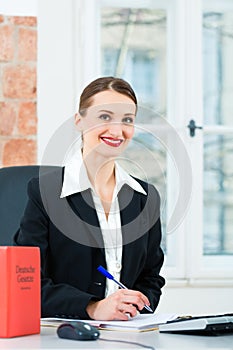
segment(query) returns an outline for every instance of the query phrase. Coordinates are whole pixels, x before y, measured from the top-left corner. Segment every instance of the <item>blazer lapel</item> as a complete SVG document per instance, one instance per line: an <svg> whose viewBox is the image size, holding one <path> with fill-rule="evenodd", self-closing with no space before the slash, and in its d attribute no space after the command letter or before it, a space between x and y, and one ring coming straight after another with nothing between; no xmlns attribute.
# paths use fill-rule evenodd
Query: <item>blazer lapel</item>
<svg viewBox="0 0 233 350"><path fill-rule="evenodd" d="M122 229L123 241L124 245L134 241L143 235L145 232L148 213L145 207L147 197L145 195L145 200L143 201L143 195L135 191L126 185L122 187L118 197L119 199L120 214L121 216Z"/></svg>
<svg viewBox="0 0 233 350"><path fill-rule="evenodd" d="M104 244L97 214L95 208L92 196L90 190L87 190L80 193L73 194L67 199L71 207L80 220L80 229L82 229L84 235L88 235L88 241L91 246L103 249L104 248Z"/></svg>
<svg viewBox="0 0 233 350"><path fill-rule="evenodd" d="M131 258L137 254L137 248L140 252L140 239L138 242L138 238L142 237L143 234L146 233L147 212L144 208L144 204L142 199L142 195L134 190L127 186L123 186L119 194L119 204L121 212L122 233L123 241L123 248L122 263L123 267L121 275L122 281L125 281L125 276L129 277L133 270L134 260L133 262Z"/></svg>

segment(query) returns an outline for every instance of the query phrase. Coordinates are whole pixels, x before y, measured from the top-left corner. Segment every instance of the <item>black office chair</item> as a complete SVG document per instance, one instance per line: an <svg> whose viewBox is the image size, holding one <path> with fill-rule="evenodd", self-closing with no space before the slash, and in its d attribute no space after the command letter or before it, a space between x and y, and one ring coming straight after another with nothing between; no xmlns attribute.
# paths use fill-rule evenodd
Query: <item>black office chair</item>
<svg viewBox="0 0 233 350"><path fill-rule="evenodd" d="M31 178L39 176L40 166L36 165L30 166L16 166L8 167L0 169L0 245L13 245L12 237L19 227L21 217L22 217L27 200L27 186L28 182ZM55 166L43 166L43 171L50 171L59 167Z"/></svg>

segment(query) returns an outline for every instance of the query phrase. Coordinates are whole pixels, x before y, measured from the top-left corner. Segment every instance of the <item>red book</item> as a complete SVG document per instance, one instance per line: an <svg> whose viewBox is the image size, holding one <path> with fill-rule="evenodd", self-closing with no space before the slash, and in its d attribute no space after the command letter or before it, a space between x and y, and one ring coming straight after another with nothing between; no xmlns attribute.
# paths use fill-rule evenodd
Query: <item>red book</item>
<svg viewBox="0 0 233 350"><path fill-rule="evenodd" d="M38 247L24 247L0 246L0 337L6 338L24 335L40 333L40 252Z"/></svg>

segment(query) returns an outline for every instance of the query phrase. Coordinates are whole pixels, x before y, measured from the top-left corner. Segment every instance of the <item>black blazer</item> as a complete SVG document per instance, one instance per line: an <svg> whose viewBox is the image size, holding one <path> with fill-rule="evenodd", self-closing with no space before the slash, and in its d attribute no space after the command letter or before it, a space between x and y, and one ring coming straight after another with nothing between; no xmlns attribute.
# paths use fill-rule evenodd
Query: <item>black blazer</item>
<svg viewBox="0 0 233 350"><path fill-rule="evenodd" d="M62 169L31 180L28 185L28 201L19 229L14 237L14 245L39 246L41 254L41 293L42 317L54 316L58 317L89 318L86 312L86 307L90 300L99 300L104 298L105 288L105 277L96 270L99 265L106 267L103 239L91 194L89 190L74 194L62 199L60 197L63 178L63 171ZM135 191L125 184L118 194L122 227L123 244L121 282L131 289L138 290L145 294L149 299L152 310L157 307L164 283L164 279L159 274L164 258L160 245L161 239L161 228L159 214L160 201L157 190L152 186L140 180L136 179L146 191L147 196Z"/></svg>

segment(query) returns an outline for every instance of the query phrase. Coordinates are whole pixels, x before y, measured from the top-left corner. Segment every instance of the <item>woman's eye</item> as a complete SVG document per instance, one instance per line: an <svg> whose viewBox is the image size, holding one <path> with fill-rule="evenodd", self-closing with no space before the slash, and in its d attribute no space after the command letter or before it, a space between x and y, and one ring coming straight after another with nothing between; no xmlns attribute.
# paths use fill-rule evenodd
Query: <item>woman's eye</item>
<svg viewBox="0 0 233 350"><path fill-rule="evenodd" d="M111 120L111 117L107 114L102 114L99 116L99 120L100 119L104 121L108 121Z"/></svg>
<svg viewBox="0 0 233 350"><path fill-rule="evenodd" d="M131 117L126 117L121 121L125 124L133 124L134 123L134 119Z"/></svg>

